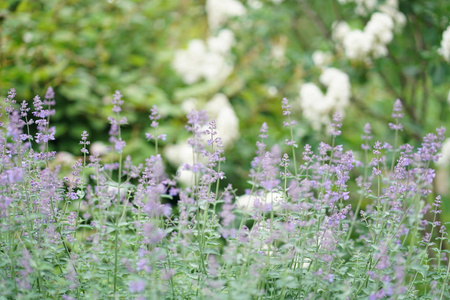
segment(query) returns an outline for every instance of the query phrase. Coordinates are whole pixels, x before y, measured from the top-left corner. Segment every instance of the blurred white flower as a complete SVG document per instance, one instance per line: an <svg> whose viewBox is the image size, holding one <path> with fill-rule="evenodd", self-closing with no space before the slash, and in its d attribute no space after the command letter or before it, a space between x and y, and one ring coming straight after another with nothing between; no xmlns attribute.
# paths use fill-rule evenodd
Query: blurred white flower
<svg viewBox="0 0 450 300"><path fill-rule="evenodd" d="M438 48L438 53L443 57L445 61L450 62L450 26L448 26L444 32L443 32L441 44L439 50Z"/></svg>
<svg viewBox="0 0 450 300"><path fill-rule="evenodd" d="M263 4L261 1L257 0L248 0L247 3L247 4L251 9L255 9L256 10L262 8Z"/></svg>
<svg viewBox="0 0 450 300"><path fill-rule="evenodd" d="M371 57L376 58L385 56L388 54L387 45L392 41L393 37L394 23L391 17L384 13L377 12L373 14L363 30L355 29L348 32L343 39L342 44L345 54L349 59L370 62Z"/></svg>
<svg viewBox="0 0 450 300"><path fill-rule="evenodd" d="M167 160L172 164L176 166L179 166L183 164L188 164L192 165L194 161L194 156L192 148L185 140L184 142L180 142L176 144L171 145L167 145L164 149L164 154Z"/></svg>
<svg viewBox="0 0 450 300"><path fill-rule="evenodd" d="M230 75L233 69L233 65L229 59L229 53L231 48L235 42L233 33L229 30L225 29L219 32L216 36L209 37L206 43L202 40L196 39L190 41L186 50L176 50L172 65L176 72L182 77L184 82L188 84L192 84L204 78L208 81L221 81Z"/></svg>
<svg viewBox="0 0 450 300"><path fill-rule="evenodd" d="M353 0L355 1L352 1L356 3L356 7L355 10L356 14L363 16L367 16L371 11L373 11L377 3L377 0Z"/></svg>
<svg viewBox="0 0 450 300"><path fill-rule="evenodd" d="M76 160L73 154L63 151L59 151L55 156L55 158L53 162L58 165L68 166L72 166L75 164Z"/></svg>
<svg viewBox="0 0 450 300"><path fill-rule="evenodd" d="M194 185L194 179L195 181L194 173L190 170L186 170L182 167L184 166L179 166L177 170L177 178L180 183L185 186L190 186Z"/></svg>
<svg viewBox="0 0 450 300"><path fill-rule="evenodd" d="M313 83L307 83L302 85L300 89L300 96L299 100L303 115L309 121L315 130L320 130L321 126L329 124L329 117L333 111L341 111L342 114L344 109L348 105L351 94L351 87L348 75L341 71L335 68L325 68L320 77L320 81L327 89L325 94Z"/></svg>
<svg viewBox="0 0 450 300"><path fill-rule="evenodd" d="M349 76L345 73L335 68L326 68L323 72L319 79L322 84L327 87L327 91L325 97L330 99L329 101L333 103L333 109L341 111L349 104L349 100L351 95L351 89Z"/></svg>
<svg viewBox="0 0 450 300"><path fill-rule="evenodd" d="M198 100L195 98L191 97L191 98L186 99L182 102L181 107L181 108L185 114L189 114L192 110L196 110L199 104L198 105Z"/></svg>
<svg viewBox="0 0 450 300"><path fill-rule="evenodd" d="M227 96L221 93L217 93L207 102L204 108L210 117L213 118L218 115L223 107L230 106L229 100L228 100Z"/></svg>
<svg viewBox="0 0 450 300"><path fill-rule="evenodd" d="M268 192L264 197L255 195L244 195L237 197L236 202L237 207L242 210L247 212L251 212L253 210L254 206L257 201L263 205L270 204L272 205L272 209L276 211L281 209L281 204L283 200L284 196L281 192Z"/></svg>
<svg viewBox="0 0 450 300"><path fill-rule="evenodd" d="M22 38L25 43L29 43L31 42L33 38L33 34L30 32L26 32L25 35L24 33Z"/></svg>
<svg viewBox="0 0 450 300"><path fill-rule="evenodd" d="M210 52L204 56L203 66L198 66L202 68L202 74L204 78L208 81L221 81L225 79L232 73L233 67L222 54L218 53Z"/></svg>
<svg viewBox="0 0 450 300"><path fill-rule="evenodd" d="M364 30L366 34L372 35L375 41L377 41L385 45L390 43L393 38L393 33L394 23L391 17L385 13L381 13L377 12L377 13L372 14L371 18L366 25Z"/></svg>
<svg viewBox="0 0 450 300"><path fill-rule="evenodd" d="M268 94L273 97L274 95L275 97L278 93L278 91L277 87L273 86L269 86L267 89Z"/></svg>
<svg viewBox="0 0 450 300"><path fill-rule="evenodd" d="M373 45L373 36L369 35L364 32L360 30L352 30L344 37L343 44L345 54L349 59L356 60L363 60L368 57Z"/></svg>
<svg viewBox="0 0 450 300"><path fill-rule="evenodd" d="M285 45L281 44L273 44L271 50L271 55L272 55L274 59L279 60L283 60L285 57Z"/></svg>
<svg viewBox="0 0 450 300"><path fill-rule="evenodd" d="M312 126L316 130L320 130L322 124L326 124L329 120L328 116L332 107L331 99L326 97L319 88L313 83L306 83L301 86L300 93L300 105L304 117L309 120Z"/></svg>
<svg viewBox="0 0 450 300"><path fill-rule="evenodd" d="M328 65L332 62L332 55L331 53L318 50L313 53L312 58L315 65L319 67L324 67Z"/></svg>
<svg viewBox="0 0 450 300"><path fill-rule="evenodd" d="M107 186L107 190L108 194L113 195L117 195L119 192L119 184L113 181L108 181L104 184ZM127 195L128 191L132 189L133 187L133 185L128 183L122 183L120 186L120 195L123 196Z"/></svg>
<svg viewBox="0 0 450 300"><path fill-rule="evenodd" d="M338 42L342 43L344 39L351 30L350 26L344 21L337 21L339 22L334 22L332 26L332 36L333 40Z"/></svg>
<svg viewBox="0 0 450 300"><path fill-rule="evenodd" d="M443 142L441 152L441 156L437 162L436 163L438 166L443 167L448 167L450 164L450 138L448 138Z"/></svg>
<svg viewBox="0 0 450 300"><path fill-rule="evenodd" d="M209 50L216 53L227 54L235 44L235 40L234 35L232 31L228 29L221 29L216 36L209 37L207 40L207 44L209 48Z"/></svg>
<svg viewBox="0 0 450 300"><path fill-rule="evenodd" d="M224 25L228 18L238 16L242 16L246 14L246 9L244 5L240 2L236 0L207 0L205 6L208 20L208 24L211 30L214 31Z"/></svg>
<svg viewBox="0 0 450 300"><path fill-rule="evenodd" d="M105 143L99 142L96 142L92 143L90 148L90 152L92 155L97 154L100 156L105 155L108 153L108 147Z"/></svg>
<svg viewBox="0 0 450 300"><path fill-rule="evenodd" d="M194 39L189 42L186 50L176 50L174 59L173 63L173 67L178 74L182 77L184 82L188 84L194 83L200 80L203 76L202 67L205 55L206 55L206 46L203 41L198 39Z"/></svg>
<svg viewBox="0 0 450 300"><path fill-rule="evenodd" d="M379 6L378 7L378 11L379 11L388 15L391 17L398 29L399 29L403 28L406 23L406 17L403 13L399 11L398 6L399 8L398 1L399 0L385 0L384 3Z"/></svg>

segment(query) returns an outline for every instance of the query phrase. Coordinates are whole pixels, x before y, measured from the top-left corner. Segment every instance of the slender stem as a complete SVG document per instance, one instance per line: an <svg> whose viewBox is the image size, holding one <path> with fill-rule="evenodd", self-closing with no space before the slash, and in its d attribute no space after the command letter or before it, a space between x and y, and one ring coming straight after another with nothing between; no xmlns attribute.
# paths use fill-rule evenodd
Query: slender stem
<svg viewBox="0 0 450 300"><path fill-rule="evenodd" d="M121 195L121 184L122 162L122 151L119 155L119 167L118 182L117 203L116 202L117 210L117 214L115 228L114 253L114 275L113 288L114 294L116 294L117 288L117 283L118 261L118 244L119 226L120 214L119 210Z"/></svg>

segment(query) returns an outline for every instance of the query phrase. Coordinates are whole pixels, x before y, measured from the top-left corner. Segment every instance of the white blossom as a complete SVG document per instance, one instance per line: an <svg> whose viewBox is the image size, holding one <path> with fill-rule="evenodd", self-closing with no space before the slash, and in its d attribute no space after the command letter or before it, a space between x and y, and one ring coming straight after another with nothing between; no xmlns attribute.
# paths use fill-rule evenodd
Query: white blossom
<svg viewBox="0 0 450 300"><path fill-rule="evenodd" d="M193 110L197 109L198 105L198 101L196 98L190 97L192 98L185 99L181 104L181 108L185 114L188 114Z"/></svg>
<svg viewBox="0 0 450 300"><path fill-rule="evenodd" d="M185 83L190 84L197 82L203 78L209 81L221 81L227 78L231 73L233 69L233 65L230 59L229 53L235 42L233 33L229 29L225 29L218 32L216 36L209 37L206 43L198 38L190 41L186 50L176 50L173 62L173 67L178 74L182 77Z"/></svg>
<svg viewBox="0 0 450 300"><path fill-rule="evenodd" d="M194 183L195 178L194 173L190 170L185 170L183 166L179 166L177 170L177 181L181 183L182 185L186 186L190 186L194 185L195 181Z"/></svg>
<svg viewBox="0 0 450 300"><path fill-rule="evenodd" d="M332 36L333 40L338 42L342 43L344 39L351 30L350 26L344 21L337 21L339 22L334 22L332 26Z"/></svg>
<svg viewBox="0 0 450 300"><path fill-rule="evenodd" d="M382 12L390 16L395 23L398 29L403 28L406 23L406 17L403 13L399 11L398 6L398 0L386 0L384 3L377 7L378 11Z"/></svg>
<svg viewBox="0 0 450 300"><path fill-rule="evenodd" d="M233 69L233 65L229 63L226 57L219 53L210 52L206 54L203 58L202 65L197 67L201 68L203 77L208 81L221 81L225 79L232 73Z"/></svg>
<svg viewBox="0 0 450 300"><path fill-rule="evenodd" d="M257 0L248 0L247 2L248 6L252 9L256 9L255 10L259 9L263 7L263 3L261 1Z"/></svg>
<svg viewBox="0 0 450 300"><path fill-rule="evenodd" d="M332 107L331 99L326 97L318 87L313 83L306 83L301 86L300 93L300 104L302 111L304 117L309 120L312 126L315 130L319 130L323 124L328 122L329 118L328 116Z"/></svg>
<svg viewBox="0 0 450 300"><path fill-rule="evenodd" d="M318 50L313 53L312 58L315 65L319 67L324 67L328 65L332 62L332 57L331 53Z"/></svg>
<svg viewBox="0 0 450 300"><path fill-rule="evenodd" d="M351 29L348 24L342 21L333 24L332 33L333 40L335 40L344 52L345 56L351 60L362 61L369 64L373 58L385 57L388 53L388 45L393 39L395 30L400 31L406 22L406 17L398 10L398 0L386 0L379 4L374 0L340 0L339 2L343 4L352 2L356 4L356 13L365 16L371 13L370 19L363 29Z"/></svg>
<svg viewBox="0 0 450 300"><path fill-rule="evenodd" d="M349 76L345 73L335 68L326 68L322 74L319 79L322 84L327 87L327 91L325 97L330 99L329 101L333 103L333 109L340 111L348 105L351 94L351 89Z"/></svg>
<svg viewBox="0 0 450 300"><path fill-rule="evenodd" d="M221 29L216 36L209 37L207 40L207 44L209 48L209 50L216 53L227 54L235 44L235 40L234 35L232 31L228 29Z"/></svg>
<svg viewBox="0 0 450 300"><path fill-rule="evenodd" d="M269 86L267 89L267 93L270 94L268 95L273 97L276 96L278 94L278 90L276 86L271 86L273 85Z"/></svg>
<svg viewBox="0 0 450 300"><path fill-rule="evenodd" d="M445 61L450 62L450 26L448 26L444 32L443 32L441 44L439 50L438 48L438 53L443 57Z"/></svg>
<svg viewBox="0 0 450 300"><path fill-rule="evenodd" d="M343 109L348 106L351 95L351 87L348 75L341 71L335 68L325 68L320 77L320 82L327 88L326 93L323 93L318 86L313 83L307 83L302 85L300 89L300 105L304 117L309 120L312 126L316 130L320 130L321 127L328 124L330 115L335 111L339 111L343 112Z"/></svg>
<svg viewBox="0 0 450 300"><path fill-rule="evenodd" d="M448 138L443 142L441 150L441 156L437 162L435 163L439 166L444 167L448 167L450 164L450 138Z"/></svg>
<svg viewBox="0 0 450 300"><path fill-rule="evenodd" d="M194 161L194 155L192 147L185 141L184 142L180 142L176 144L168 145L164 148L164 155L168 161L172 164L176 166L179 166L184 164L188 164L193 165Z"/></svg>
<svg viewBox="0 0 450 300"><path fill-rule="evenodd" d="M74 155L68 152L63 151L59 151L55 156L55 158L53 162L58 165L68 166L72 166L75 164L76 160Z"/></svg>
<svg viewBox="0 0 450 300"><path fill-rule="evenodd" d="M275 61L282 62L285 60L285 53L286 49L285 45L281 43L276 43L278 44L272 44L271 50L271 54Z"/></svg>
<svg viewBox="0 0 450 300"><path fill-rule="evenodd" d="M283 194L279 192L267 192L264 196L252 195L247 195L247 194L237 197L236 202L237 207L242 210L248 212L252 211L257 201L262 205L271 204L273 210L277 211L281 209L281 204L283 200Z"/></svg>
<svg viewBox="0 0 450 300"><path fill-rule="evenodd" d="M390 43L393 38L393 33L394 23L391 17L385 13L381 13L377 12L372 15L370 20L366 25L364 31L365 33L373 36L375 42L379 42L385 45Z"/></svg>
<svg viewBox="0 0 450 300"><path fill-rule="evenodd" d="M203 74L202 66L204 61L204 58L207 52L205 43L199 39L194 39L189 42L186 50L176 50L173 63L173 67L178 74L182 76L184 82L188 84L194 83L198 81L202 78Z"/></svg>
<svg viewBox="0 0 450 300"><path fill-rule="evenodd" d="M345 36L342 42L345 54L349 59L369 62L372 57L375 58L386 56L388 52L387 45L392 41L393 37L394 23L391 17L384 13L377 12L373 14L363 30L355 29L348 32Z"/></svg>
<svg viewBox="0 0 450 300"><path fill-rule="evenodd" d="M93 142L91 145L90 150L89 152L94 155L95 154L99 155L100 156L104 155L108 153L108 147L105 143L101 142Z"/></svg>
<svg viewBox="0 0 450 300"><path fill-rule="evenodd" d="M343 45L345 54L349 59L356 60L363 60L368 57L373 45L373 36L367 34L363 31L359 30L351 30L345 37L343 41Z"/></svg>
<svg viewBox="0 0 450 300"><path fill-rule="evenodd" d="M229 18L237 16L242 16L246 14L246 9L244 5L240 2L236 0L207 0L205 6L208 20L208 24L211 30L214 31L218 29L223 25L224 25Z"/></svg>
<svg viewBox="0 0 450 300"><path fill-rule="evenodd" d="M373 11L377 3L377 0L354 0L354 1L356 4L355 12L359 15L363 16L367 16L371 11Z"/></svg>

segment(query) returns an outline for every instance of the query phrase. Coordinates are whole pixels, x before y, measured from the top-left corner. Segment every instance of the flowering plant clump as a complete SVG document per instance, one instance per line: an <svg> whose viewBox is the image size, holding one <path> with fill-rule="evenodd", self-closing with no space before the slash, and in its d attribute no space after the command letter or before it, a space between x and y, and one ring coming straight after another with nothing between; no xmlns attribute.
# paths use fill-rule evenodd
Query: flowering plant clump
<svg viewBox="0 0 450 300"><path fill-rule="evenodd" d="M0 128L0 281L1 299L332 299L449 299L449 270L446 227L440 221L441 197L432 194L432 185L435 175L432 165L438 158L445 130L441 128L425 136L419 148L399 143L403 114L400 99L395 102L390 127L395 133L393 144L374 140L369 123L362 130L362 156L337 144L341 131L341 116L335 113L330 126L331 143L321 142L317 150L306 144L301 152L294 137L297 123L292 118L289 101L283 98L282 108L287 137L282 145L266 145L269 132L267 124L263 123L249 175L251 186L246 195L238 197L233 187L222 183L226 178L220 166L225 159L222 141L218 135L215 120L209 120L205 113L194 110L189 114L186 129L193 135L187 142L193 153L193 161L180 167L192 174L191 184L183 189L177 185L178 176L170 177L165 172L163 158L158 151L167 137L157 129L161 120L157 107L152 108L150 116L151 133L145 135L155 146L155 154L148 157L144 164L136 166L124 153L126 142L122 139L121 128L127 124L127 119L121 115L123 101L120 92L114 93L108 161L103 161L99 153L89 151L89 134L81 133L81 157L74 162L72 175L62 178L49 144L54 139L55 129L49 125L54 111L54 93L50 88L42 100L36 95L32 112L25 100L18 108L13 89L4 100Z"/></svg>

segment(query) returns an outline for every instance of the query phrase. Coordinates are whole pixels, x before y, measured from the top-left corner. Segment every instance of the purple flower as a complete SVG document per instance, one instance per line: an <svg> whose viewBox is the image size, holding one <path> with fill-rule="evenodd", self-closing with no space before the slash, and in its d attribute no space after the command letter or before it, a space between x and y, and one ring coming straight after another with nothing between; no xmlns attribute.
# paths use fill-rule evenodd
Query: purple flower
<svg viewBox="0 0 450 300"><path fill-rule="evenodd" d="M132 293L139 293L144 291L146 286L146 282L145 281L141 279L139 279L129 282L129 291Z"/></svg>
<svg viewBox="0 0 450 300"><path fill-rule="evenodd" d="M153 105L151 109L151 113L149 117L152 121L151 123L151 127L154 128L158 127L159 123L157 122L161 117L159 113L158 109L156 105Z"/></svg>
<svg viewBox="0 0 450 300"><path fill-rule="evenodd" d="M113 103L113 112L117 114L119 114L120 113L122 109L121 106L123 105L124 101L120 99L123 97L120 91L116 90L114 95L113 96L112 105Z"/></svg>
<svg viewBox="0 0 450 300"><path fill-rule="evenodd" d="M338 136L341 134L341 130L340 129L342 126L342 117L340 113L341 112L336 112L333 116L333 118L331 124L331 129L329 133L333 136Z"/></svg>
<svg viewBox="0 0 450 300"><path fill-rule="evenodd" d="M123 148L126 146L126 142L121 139L119 139L115 141L115 150L119 153L123 152Z"/></svg>
<svg viewBox="0 0 450 300"><path fill-rule="evenodd" d="M151 273L152 269L152 268L149 264L148 259L144 258L142 258L138 260L136 264L136 270L139 271L145 271L147 273Z"/></svg>
<svg viewBox="0 0 450 300"><path fill-rule="evenodd" d="M268 126L266 122L264 122L261 127L260 132L259 138L264 139L268 137Z"/></svg>
<svg viewBox="0 0 450 300"><path fill-rule="evenodd" d="M49 87L48 88L45 95L45 99L53 99L55 98L55 94L53 89L51 86Z"/></svg>
<svg viewBox="0 0 450 300"><path fill-rule="evenodd" d="M404 114L402 112L401 114L403 107L400 99L397 99L394 104L393 109L392 118L399 119L403 118Z"/></svg>

